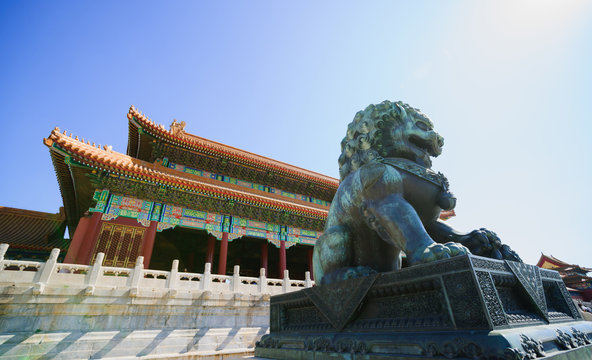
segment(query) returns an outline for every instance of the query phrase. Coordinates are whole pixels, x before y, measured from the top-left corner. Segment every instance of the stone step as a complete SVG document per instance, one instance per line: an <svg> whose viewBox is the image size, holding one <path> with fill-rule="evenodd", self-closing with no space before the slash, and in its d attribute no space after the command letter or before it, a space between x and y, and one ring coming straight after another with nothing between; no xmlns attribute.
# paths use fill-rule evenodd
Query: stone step
<svg viewBox="0 0 592 360"><path fill-rule="evenodd" d="M250 328L210 328L171 330L141 330L70 332L33 332L0 333L0 359L44 359L48 358L69 360L74 359L107 359L111 358L124 359L150 359L165 358L176 359L241 358L245 356L252 355L255 344L266 332L268 328L258 327Z"/></svg>

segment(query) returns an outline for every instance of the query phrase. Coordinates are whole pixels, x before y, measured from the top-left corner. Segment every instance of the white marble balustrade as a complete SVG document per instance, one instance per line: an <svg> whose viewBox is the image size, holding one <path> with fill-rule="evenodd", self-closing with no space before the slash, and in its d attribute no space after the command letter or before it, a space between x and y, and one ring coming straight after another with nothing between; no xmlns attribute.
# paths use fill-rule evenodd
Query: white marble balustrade
<svg viewBox="0 0 592 360"><path fill-rule="evenodd" d="M267 279L263 271L259 277L240 276L240 268L236 265L232 276L211 274L211 264L206 264L203 274L178 272L179 261L174 260L170 271L143 270L143 257L138 257L135 268L101 267L105 255L99 253L93 266L58 263L59 250L54 248L46 262L6 260L7 244L0 244L0 359L29 359L54 358L58 359L119 358L141 359L239 358L252 354L256 342L268 331L270 295L294 291L314 285L307 273L305 281L290 280L287 271L284 279Z"/></svg>
<svg viewBox="0 0 592 360"><path fill-rule="evenodd" d="M306 272L304 281L290 280L288 270L285 271L284 279L268 279L265 275L265 270L261 269L259 277L250 277L240 276L240 269L238 265L234 267L233 276L211 274L211 263L205 263L204 274L179 272L178 268L179 260L174 260L170 271L143 269L143 256L138 257L134 268L123 268L102 266L104 254L98 253L93 266L75 264L57 263L60 249L53 249L47 261L43 262L24 261L4 259L9 246L5 244L0 244L0 285L11 284L21 286L31 285L34 294L43 294L46 288L66 287L71 288L83 288L86 295L92 295L97 288L108 289L129 289L128 295L133 297L148 293L152 296L159 294L173 297L182 292L236 293L250 295L272 295L296 291L311 286L315 283L310 280L310 273Z"/></svg>

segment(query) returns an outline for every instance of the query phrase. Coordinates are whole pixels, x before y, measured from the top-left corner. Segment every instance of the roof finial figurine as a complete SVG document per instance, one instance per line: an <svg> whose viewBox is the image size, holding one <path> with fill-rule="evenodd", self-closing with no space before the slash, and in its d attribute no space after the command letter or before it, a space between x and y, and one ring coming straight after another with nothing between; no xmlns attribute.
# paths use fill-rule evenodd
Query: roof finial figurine
<svg viewBox="0 0 592 360"><path fill-rule="evenodd" d="M184 129L186 125L185 121L177 122L176 118L175 120L174 118L173 121L170 126L170 131L173 135L178 136L180 136L185 132Z"/></svg>

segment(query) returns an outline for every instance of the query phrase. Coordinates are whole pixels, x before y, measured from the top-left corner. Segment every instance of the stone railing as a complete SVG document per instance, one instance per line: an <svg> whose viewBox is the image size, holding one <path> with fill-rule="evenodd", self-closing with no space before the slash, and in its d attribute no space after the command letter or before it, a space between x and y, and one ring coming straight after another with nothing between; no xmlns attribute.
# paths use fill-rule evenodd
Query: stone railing
<svg viewBox="0 0 592 360"><path fill-rule="evenodd" d="M10 260L4 258L8 248L8 244L0 244L0 284L10 283L16 285L23 286L32 285L34 294L43 294L46 288L65 287L83 289L86 295L93 295L96 288L129 289L129 296L134 297L140 295L140 289L144 292L160 293L174 297L180 292L190 292L233 293L253 295L278 294L300 290L307 287L311 287L314 283L310 278L310 273L306 272L304 281L290 280L288 270L285 271L284 279L268 279L265 275L265 270L261 269L259 277L248 277L240 276L240 269L238 265L234 267L234 272L232 276L211 274L211 263L206 263L203 274L179 272L178 268L179 260L174 260L170 271L149 270L143 268L143 257L139 255L134 268L105 267L101 265L104 258L104 253L98 253L93 266L74 264L58 263L59 249L53 249L47 261L41 262Z"/></svg>

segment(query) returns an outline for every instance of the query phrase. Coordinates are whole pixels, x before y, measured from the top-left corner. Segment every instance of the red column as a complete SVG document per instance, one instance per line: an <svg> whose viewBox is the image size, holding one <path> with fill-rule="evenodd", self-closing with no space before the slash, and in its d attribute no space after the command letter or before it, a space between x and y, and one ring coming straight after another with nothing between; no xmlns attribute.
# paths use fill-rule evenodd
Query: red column
<svg viewBox="0 0 592 360"><path fill-rule="evenodd" d="M313 265L313 260L312 262L313 256L313 252L314 248L312 247L311 246L308 250L308 266L310 274L311 280L314 280Z"/></svg>
<svg viewBox="0 0 592 360"><path fill-rule="evenodd" d="M206 253L205 262L208 263L213 264L214 255L215 247L215 237L209 235Z"/></svg>
<svg viewBox="0 0 592 360"><path fill-rule="evenodd" d="M280 278L283 279L284 277L284 272L286 269L286 251L285 242L284 240L280 240L279 259L279 264Z"/></svg>
<svg viewBox="0 0 592 360"><path fill-rule="evenodd" d="M77 256L75 262L81 264L89 264L92 257L92 252L95 246L100 228L102 212L95 212L90 219L82 244L80 248Z"/></svg>
<svg viewBox="0 0 592 360"><path fill-rule="evenodd" d="M195 272L193 268L194 267L195 253L194 251L193 251L188 254L187 259L186 267L182 270L185 272Z"/></svg>
<svg viewBox="0 0 592 360"><path fill-rule="evenodd" d="M148 270L150 262L154 244L157 229L158 221L151 221L148 229L145 235L143 240L142 251L142 255L144 258L144 268Z"/></svg>
<svg viewBox="0 0 592 360"><path fill-rule="evenodd" d="M268 270L268 242L266 241L261 244L261 261L260 268L264 268L265 269L265 273L267 276Z"/></svg>
<svg viewBox="0 0 592 360"><path fill-rule="evenodd" d="M218 265L218 274L222 275L226 275L227 252L228 248L228 235L227 231L222 233L222 238L220 246L220 251Z"/></svg>
<svg viewBox="0 0 592 360"><path fill-rule="evenodd" d="M80 218L79 222L74 233L64 261L64 263L75 263L75 262L85 238L89 225L91 222L91 216Z"/></svg>

